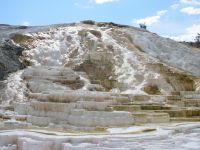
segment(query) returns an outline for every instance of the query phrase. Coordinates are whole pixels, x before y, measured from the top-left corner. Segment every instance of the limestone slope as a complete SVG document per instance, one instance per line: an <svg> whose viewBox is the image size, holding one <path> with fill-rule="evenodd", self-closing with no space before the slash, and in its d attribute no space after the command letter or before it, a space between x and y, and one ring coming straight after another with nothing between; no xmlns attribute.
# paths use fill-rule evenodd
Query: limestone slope
<svg viewBox="0 0 200 150"><path fill-rule="evenodd" d="M77 149L95 150L102 149L133 149L133 145L136 145L136 149L145 149L147 145L153 145L146 149L173 149L172 147L179 149L199 149L199 123L188 123L191 122L200 122L200 101L199 58L200 52L189 48L172 40L163 38L148 31L137 28L111 23L99 23L92 21L84 21L80 23L53 25L44 27L28 27L4 26L0 34L1 45L0 46L0 76L7 79L0 82L0 149L4 150L41 149L54 150ZM9 44L11 52L7 49L1 49L3 44ZM12 68L13 63L17 65ZM187 137L188 144L185 142ZM156 142L159 138L159 144Z"/></svg>
<svg viewBox="0 0 200 150"><path fill-rule="evenodd" d="M131 29L125 30L132 36L134 43L135 43L141 47L146 53L162 61L162 62L174 67L179 68L188 72L192 73L193 75L200 76L200 69L199 71L200 61L199 57L200 55L200 51L196 49L194 49L183 44L177 42L170 39L161 37L153 33L149 32L141 32L141 30L136 29Z"/></svg>
<svg viewBox="0 0 200 150"><path fill-rule="evenodd" d="M198 89L199 83L198 78L200 74L199 70L200 62L200 51L185 46L169 39L163 38L155 34L142 29L110 23L104 23L88 22L87 21L80 23L56 25L45 27L34 27L13 31L6 34L10 41L14 43L17 47L24 49L19 59L22 65L29 66L63 66L72 68L73 70L86 73L88 77L87 81L100 84L106 91L110 91L115 93L134 94L169 94L173 91L195 90ZM9 95L15 95L16 100L21 98L17 95L19 88L23 87L23 81L15 84L15 86L10 86L9 82L20 78L18 72L16 75L12 75L8 78L6 86L2 92L8 95L3 94L2 99L8 99Z"/></svg>

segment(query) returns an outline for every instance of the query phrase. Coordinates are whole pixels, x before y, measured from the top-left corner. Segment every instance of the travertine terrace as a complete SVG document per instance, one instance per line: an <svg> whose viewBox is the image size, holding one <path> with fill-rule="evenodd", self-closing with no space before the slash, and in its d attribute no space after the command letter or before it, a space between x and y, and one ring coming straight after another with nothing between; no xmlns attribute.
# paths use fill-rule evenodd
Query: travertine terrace
<svg viewBox="0 0 200 150"><path fill-rule="evenodd" d="M186 46L169 39L162 37L143 29L111 23L100 23L88 20L79 23L55 25L44 27L32 27L22 28L5 26L1 25L1 44L2 58L10 58L2 51L11 48L13 52L18 49L18 53L11 53L17 65L11 68L13 62L8 60L4 63L0 62L0 69L3 79L0 83L0 150L69 150L85 149L89 150L100 149L110 150L145 149L190 149L200 149L199 139L200 135L200 58L200 51ZM157 139L160 139L160 143L156 144Z"/></svg>

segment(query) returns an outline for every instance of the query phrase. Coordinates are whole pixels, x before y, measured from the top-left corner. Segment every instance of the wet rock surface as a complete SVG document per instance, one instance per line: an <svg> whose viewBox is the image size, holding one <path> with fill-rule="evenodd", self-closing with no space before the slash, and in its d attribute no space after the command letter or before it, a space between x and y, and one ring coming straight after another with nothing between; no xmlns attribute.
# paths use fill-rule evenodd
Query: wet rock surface
<svg viewBox="0 0 200 150"><path fill-rule="evenodd" d="M84 134L73 133L71 134L55 132L46 132L41 130L23 131L6 131L0 133L0 148L3 150L22 150L26 149L30 150L35 149L41 150L45 149L50 150L66 150L70 149L75 150L79 149L88 150L98 150L102 149L109 150L130 150L135 149L156 150L160 149L167 150L172 150L170 149L178 150L182 149L189 150L197 150L200 148L199 139L200 134L199 131L199 124L195 123L191 124L184 124L160 125L149 125L142 127L138 126L126 128L111 128L107 130L107 133L101 134L94 133Z"/></svg>

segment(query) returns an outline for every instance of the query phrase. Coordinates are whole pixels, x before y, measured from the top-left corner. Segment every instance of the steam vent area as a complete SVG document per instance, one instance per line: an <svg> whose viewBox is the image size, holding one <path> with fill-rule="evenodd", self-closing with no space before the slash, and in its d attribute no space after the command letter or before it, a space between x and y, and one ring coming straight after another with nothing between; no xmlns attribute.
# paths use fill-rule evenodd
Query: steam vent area
<svg viewBox="0 0 200 150"><path fill-rule="evenodd" d="M174 41L170 39L161 37L144 29L118 24L86 20L79 23L63 24L35 27L0 25L0 150L162 150L200 150L200 50Z"/></svg>

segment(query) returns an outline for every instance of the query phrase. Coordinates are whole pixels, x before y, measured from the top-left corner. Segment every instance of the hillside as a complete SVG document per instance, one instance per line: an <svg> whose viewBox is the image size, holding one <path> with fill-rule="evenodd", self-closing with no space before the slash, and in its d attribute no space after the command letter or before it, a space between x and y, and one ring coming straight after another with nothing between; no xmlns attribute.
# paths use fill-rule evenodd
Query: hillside
<svg viewBox="0 0 200 150"><path fill-rule="evenodd" d="M200 63L200 52L172 40L160 37L153 33L138 28L126 26L122 26L110 23L101 23L88 22L84 23L57 25L46 27L31 27L24 29L20 29L16 27L6 27L2 30L4 31L2 36L12 38L1 43L1 50L2 54L1 65L1 75L21 69L27 66L39 66L43 65L48 66L64 66L69 67L78 71L84 71L91 80L99 80L106 91L111 91L129 94L145 94L145 92L149 94L169 94L173 91L195 90L198 86L198 77L200 76L200 72L198 68Z"/></svg>
<svg viewBox="0 0 200 150"><path fill-rule="evenodd" d="M155 131L154 141L163 134L168 141L170 136L177 130L184 128L198 128L199 124L191 124L189 122L199 121L200 111L200 51L167 38L163 38L156 34L146 30L134 27L112 23L98 22L88 20L78 23L62 24L38 27L33 27L0 25L0 100L1 104L0 111L0 130L21 129L28 129L45 134L61 134L59 132L65 132L71 136L68 140L60 135L61 139L56 140L57 144L53 149L63 150L70 148L85 148L89 145L77 146L77 144L89 143L91 149L97 145L101 147L105 144L104 142L111 140L109 144L104 146L108 149L117 148L112 140L115 134L124 145L129 144L123 149L130 148L130 141L123 141L121 137L129 138L128 136L134 139L137 133L141 133L140 138L144 139L143 135L148 134L152 137ZM12 145L15 150L17 145L21 145L22 149L28 145L34 149L34 142L36 142L37 148L51 147L52 142L40 143L39 141L46 138L51 141L52 137L37 134L23 131L21 135L16 132L10 132L10 138L7 143ZM0 146L6 146L5 134L0 135L3 142L0 141ZM87 139L86 139L80 135L83 134L89 134ZM96 132L94 140L89 136ZM73 136L77 136L81 139L76 141ZM190 136L193 132L183 133ZM170 131L167 130L166 123L170 127ZM106 140L101 135L102 133L108 139ZM166 125L159 126L161 122ZM185 126L182 122L187 122ZM154 145L159 149L159 145ZM176 136L173 140L177 140ZM149 126L149 123L154 124Z"/></svg>

